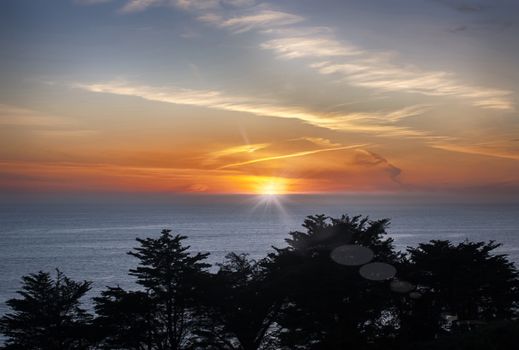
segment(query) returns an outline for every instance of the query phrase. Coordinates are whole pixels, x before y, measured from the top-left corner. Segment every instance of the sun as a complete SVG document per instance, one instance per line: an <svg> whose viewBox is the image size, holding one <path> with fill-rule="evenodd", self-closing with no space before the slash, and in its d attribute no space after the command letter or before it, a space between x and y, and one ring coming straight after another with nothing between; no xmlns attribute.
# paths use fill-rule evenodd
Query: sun
<svg viewBox="0 0 519 350"><path fill-rule="evenodd" d="M257 189L257 193L263 196L273 197L274 196L278 196L283 194L286 192L285 187L286 187L284 181L282 181L278 179L273 179L275 180L270 180L262 183L260 184L259 185Z"/></svg>
<svg viewBox="0 0 519 350"><path fill-rule="evenodd" d="M264 185L262 189L261 190L261 194L264 195L270 196L274 196L279 194L278 186L277 185L272 183L267 183L269 184Z"/></svg>
<svg viewBox="0 0 519 350"><path fill-rule="evenodd" d="M289 200L288 196L290 184L289 179L277 177L263 177L255 183L254 191L257 195L252 198L254 204L251 210L253 212L259 210L263 212L263 214L267 213L271 214L280 215L285 218L288 218L288 213L283 204Z"/></svg>

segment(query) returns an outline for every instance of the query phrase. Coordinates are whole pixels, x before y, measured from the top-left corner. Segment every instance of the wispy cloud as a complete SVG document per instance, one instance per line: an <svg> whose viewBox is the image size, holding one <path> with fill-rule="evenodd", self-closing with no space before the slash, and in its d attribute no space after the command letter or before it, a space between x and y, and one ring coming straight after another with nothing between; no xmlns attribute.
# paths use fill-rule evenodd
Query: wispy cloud
<svg viewBox="0 0 519 350"><path fill-rule="evenodd" d="M138 12L143 11L152 6L158 5L164 3L164 1L162 0L130 0L121 8L121 12L125 13Z"/></svg>
<svg viewBox="0 0 519 350"><path fill-rule="evenodd" d="M352 85L386 91L418 93L431 96L455 96L469 99L474 106L491 109L510 110L514 108L511 98L512 91L466 85L458 81L452 73L438 71L434 72L421 70L415 67L404 67L391 64L386 60L375 57L371 57L366 53L347 62L338 63L331 61L324 61L311 64L311 67L316 69L323 74L336 74L341 76Z"/></svg>
<svg viewBox="0 0 519 350"><path fill-rule="evenodd" d="M182 8L188 10L194 9L197 10L211 9L216 7L220 4L225 2L227 1L211 0L170 0L170 4L171 3L180 8Z"/></svg>
<svg viewBox="0 0 519 350"><path fill-rule="evenodd" d="M310 63L310 67L325 75L337 75L346 83L359 87L389 92L415 93L430 96L458 97L470 100L472 105L486 109L513 110L514 106L511 97L512 91L473 85L463 83L455 74L445 71L426 70L413 65L405 65L394 63L395 53L375 52L335 38L330 27L314 27L294 25L305 20L304 17L286 12L276 11L260 8L251 14L227 19L213 13L207 13L198 17L202 21L237 33L255 29L272 37L259 45L262 49L274 51L279 59L320 59Z"/></svg>
<svg viewBox="0 0 519 350"><path fill-rule="evenodd" d="M380 112L371 113L331 114L311 112L300 107L281 105L275 101L242 96L230 95L214 90L197 90L174 87L155 87L116 81L110 82L87 84L78 84L74 86L93 92L139 97L148 100L176 104L196 106L230 111L247 113L260 116L296 119L300 120L308 124L327 129L360 132L389 136L427 137L426 133L399 126L393 125L392 121L421 113L417 107L412 112L410 106L399 111L392 111L385 113L390 119L378 124L372 120L384 121L384 113Z"/></svg>
<svg viewBox="0 0 519 350"><path fill-rule="evenodd" d="M404 119L421 115L430 110L430 105L412 105L401 109L385 113L380 112L362 113L353 113L348 116L348 120L353 121L361 121L366 123L377 124L390 124L398 122Z"/></svg>
<svg viewBox="0 0 519 350"><path fill-rule="evenodd" d="M337 75L346 83L353 86L387 92L398 92L420 94L428 96L454 97L466 99L474 106L487 109L504 110L514 110L514 104L509 90L466 84L452 72L428 70L412 65L396 64L392 58L396 55L385 52L375 52L335 38L330 27L315 27L298 25L307 19L297 14L273 9L268 4L255 5L253 0L129 0L122 9L123 12L137 12L152 6L172 6L193 12L200 21L237 33L254 30L272 37L260 44L261 49L274 51L279 59L310 59L315 60L308 65L323 75ZM455 7L461 10L480 9L479 5L466 6L456 2ZM232 16L228 16L225 8L230 5L239 10Z"/></svg>
<svg viewBox="0 0 519 350"><path fill-rule="evenodd" d="M277 51L278 57L288 59L308 57L325 57L358 55L362 53L355 47L343 44L335 40L323 37L287 37L283 38L273 39L260 44L262 48Z"/></svg>
<svg viewBox="0 0 519 350"><path fill-rule="evenodd" d="M151 7L156 6L154 7L163 6L174 7L189 11L200 11L217 9L223 6L238 7L236 8L254 5L254 0L127 0L121 9L121 12L125 13L138 12L143 11ZM102 0L78 0L81 1L94 1L101 2ZM112 1L110 0L103 0L106 1Z"/></svg>
<svg viewBox="0 0 519 350"><path fill-rule="evenodd" d="M264 162L289 158L300 157L316 154L318 153L335 151L360 148L368 145L365 144L361 144L357 145L353 145L320 149L304 151L287 154L265 157L246 161L228 164L221 167L220 169L224 169L237 167L247 165Z"/></svg>
<svg viewBox="0 0 519 350"><path fill-rule="evenodd" d="M228 27L237 32L244 32L253 29L277 26L282 26L297 23L303 20L303 18L299 16L284 12L268 10L264 10L251 15L231 18L226 20L221 23L221 27Z"/></svg>
<svg viewBox="0 0 519 350"><path fill-rule="evenodd" d="M262 100L240 96L234 96L225 94L219 91L211 90L196 90L173 87L154 87L142 85L135 85L122 82L106 82L108 83L86 84L77 84L78 87L94 92L106 93L139 97L152 101L171 103L176 104L198 106L231 111L248 113L256 115L284 118L290 118L299 119L313 125L325 127L328 122L331 126L335 121L330 117L322 117L305 111L299 108L275 105L272 101Z"/></svg>
<svg viewBox="0 0 519 350"><path fill-rule="evenodd" d="M57 127L55 126L63 127L71 124L71 122L65 118L42 113L32 110L9 105L0 104L0 125L9 126L49 127Z"/></svg>
<svg viewBox="0 0 519 350"><path fill-rule="evenodd" d="M393 181L401 185L400 177L402 170L391 163L387 159L380 155L376 153L363 149L358 149L357 152L356 162L357 164L370 167L375 166L382 166L391 179Z"/></svg>
<svg viewBox="0 0 519 350"><path fill-rule="evenodd" d="M175 167L130 166L101 163L64 162L4 161L0 160L0 189L16 190L18 188L24 189L31 188L39 191L54 190L79 190L90 189L115 191L119 190L130 191L153 191L196 192L205 191L211 188L206 184L213 184L216 191L230 192L240 184L236 182L236 172L229 170L198 169ZM231 183L230 179L235 179Z"/></svg>
<svg viewBox="0 0 519 350"><path fill-rule="evenodd" d="M34 135L46 137L83 137L98 133L98 130L83 127L76 121L72 119L40 112L34 110L8 105L0 104L0 127L4 127L0 131L0 140L3 132L8 133L13 130L11 128L21 129L27 131Z"/></svg>
<svg viewBox="0 0 519 350"><path fill-rule="evenodd" d="M512 152L502 148L490 147L483 145L466 145L451 143L439 142L431 143L431 147L448 151L453 152L463 153L483 156L506 159L519 161L519 152Z"/></svg>
<svg viewBox="0 0 519 350"><path fill-rule="evenodd" d="M331 140L325 138L315 137L310 137L306 136L308 137L297 138L299 139L293 139L292 141L300 140L304 140L309 142L317 146L322 147L332 148L333 147L338 147L342 145L339 143L332 142Z"/></svg>
<svg viewBox="0 0 519 350"><path fill-rule="evenodd" d="M258 144L250 144L231 147L227 148L217 151L213 152L209 155L211 159L212 158L216 158L239 154L248 153L253 153L257 151L265 148L269 146L271 144L267 143L262 143Z"/></svg>

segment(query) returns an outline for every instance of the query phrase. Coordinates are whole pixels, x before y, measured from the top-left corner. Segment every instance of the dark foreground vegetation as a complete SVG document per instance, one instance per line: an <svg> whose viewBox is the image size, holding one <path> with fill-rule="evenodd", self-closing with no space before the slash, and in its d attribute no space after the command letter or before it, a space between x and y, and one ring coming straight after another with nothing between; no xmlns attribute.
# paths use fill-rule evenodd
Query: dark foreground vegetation
<svg viewBox="0 0 519 350"><path fill-rule="evenodd" d="M448 241L434 240L398 253L386 235L387 220L370 221L366 218L345 216L336 219L319 215L308 217L304 223L305 232L290 232L286 248L278 248L261 260L251 260L247 256L232 253L210 273L207 254L191 253L183 243L186 238L164 230L158 238L137 239L139 246L129 253L139 262L129 273L141 288L135 291L110 286L94 299L95 313L91 314L81 307L80 299L90 290L90 282L74 282L58 271L56 275L40 272L25 276L19 298L7 301L12 311L0 319L0 330L7 338L5 349L153 349L161 350L196 349L248 350L263 349L513 349L519 341L519 323L517 319L519 296L518 271L505 256L493 253L499 245L492 242L466 242L455 244Z"/></svg>

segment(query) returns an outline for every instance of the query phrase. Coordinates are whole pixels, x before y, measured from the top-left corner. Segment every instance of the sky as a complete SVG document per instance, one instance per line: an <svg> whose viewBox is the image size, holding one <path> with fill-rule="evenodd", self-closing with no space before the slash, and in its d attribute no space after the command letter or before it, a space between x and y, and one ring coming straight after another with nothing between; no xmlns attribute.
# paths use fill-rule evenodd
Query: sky
<svg viewBox="0 0 519 350"><path fill-rule="evenodd" d="M452 193L510 197L519 195L519 69L519 2L511 0L322 0L263 1L243 0L1 0L0 7L0 193L135 192L186 193Z"/></svg>

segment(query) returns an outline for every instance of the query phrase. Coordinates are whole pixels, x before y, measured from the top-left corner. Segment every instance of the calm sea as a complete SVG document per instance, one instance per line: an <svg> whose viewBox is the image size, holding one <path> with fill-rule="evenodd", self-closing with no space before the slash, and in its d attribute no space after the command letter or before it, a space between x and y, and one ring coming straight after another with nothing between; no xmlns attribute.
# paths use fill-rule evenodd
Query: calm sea
<svg viewBox="0 0 519 350"><path fill-rule="evenodd" d="M369 215L372 219L391 218L389 232L399 250L432 239L466 240L495 240L504 244L498 251L508 254L513 261L519 262L519 204L465 203L443 200L429 201L417 198L332 196L297 196L274 200L251 196L175 197L130 196L126 197L39 199L20 198L0 201L0 315L6 312L5 300L14 296L22 275L40 270L51 271L58 268L73 278L94 281L92 295L108 285L120 285L127 288L135 287L126 272L137 263L127 252L136 246L135 237L157 236L163 228L169 228L178 233L188 236L187 242L193 251L211 252L210 263L220 262L229 251L248 253L255 258L263 257L274 246L282 247L289 231L299 229L306 215L321 213L336 216L344 213Z"/></svg>

